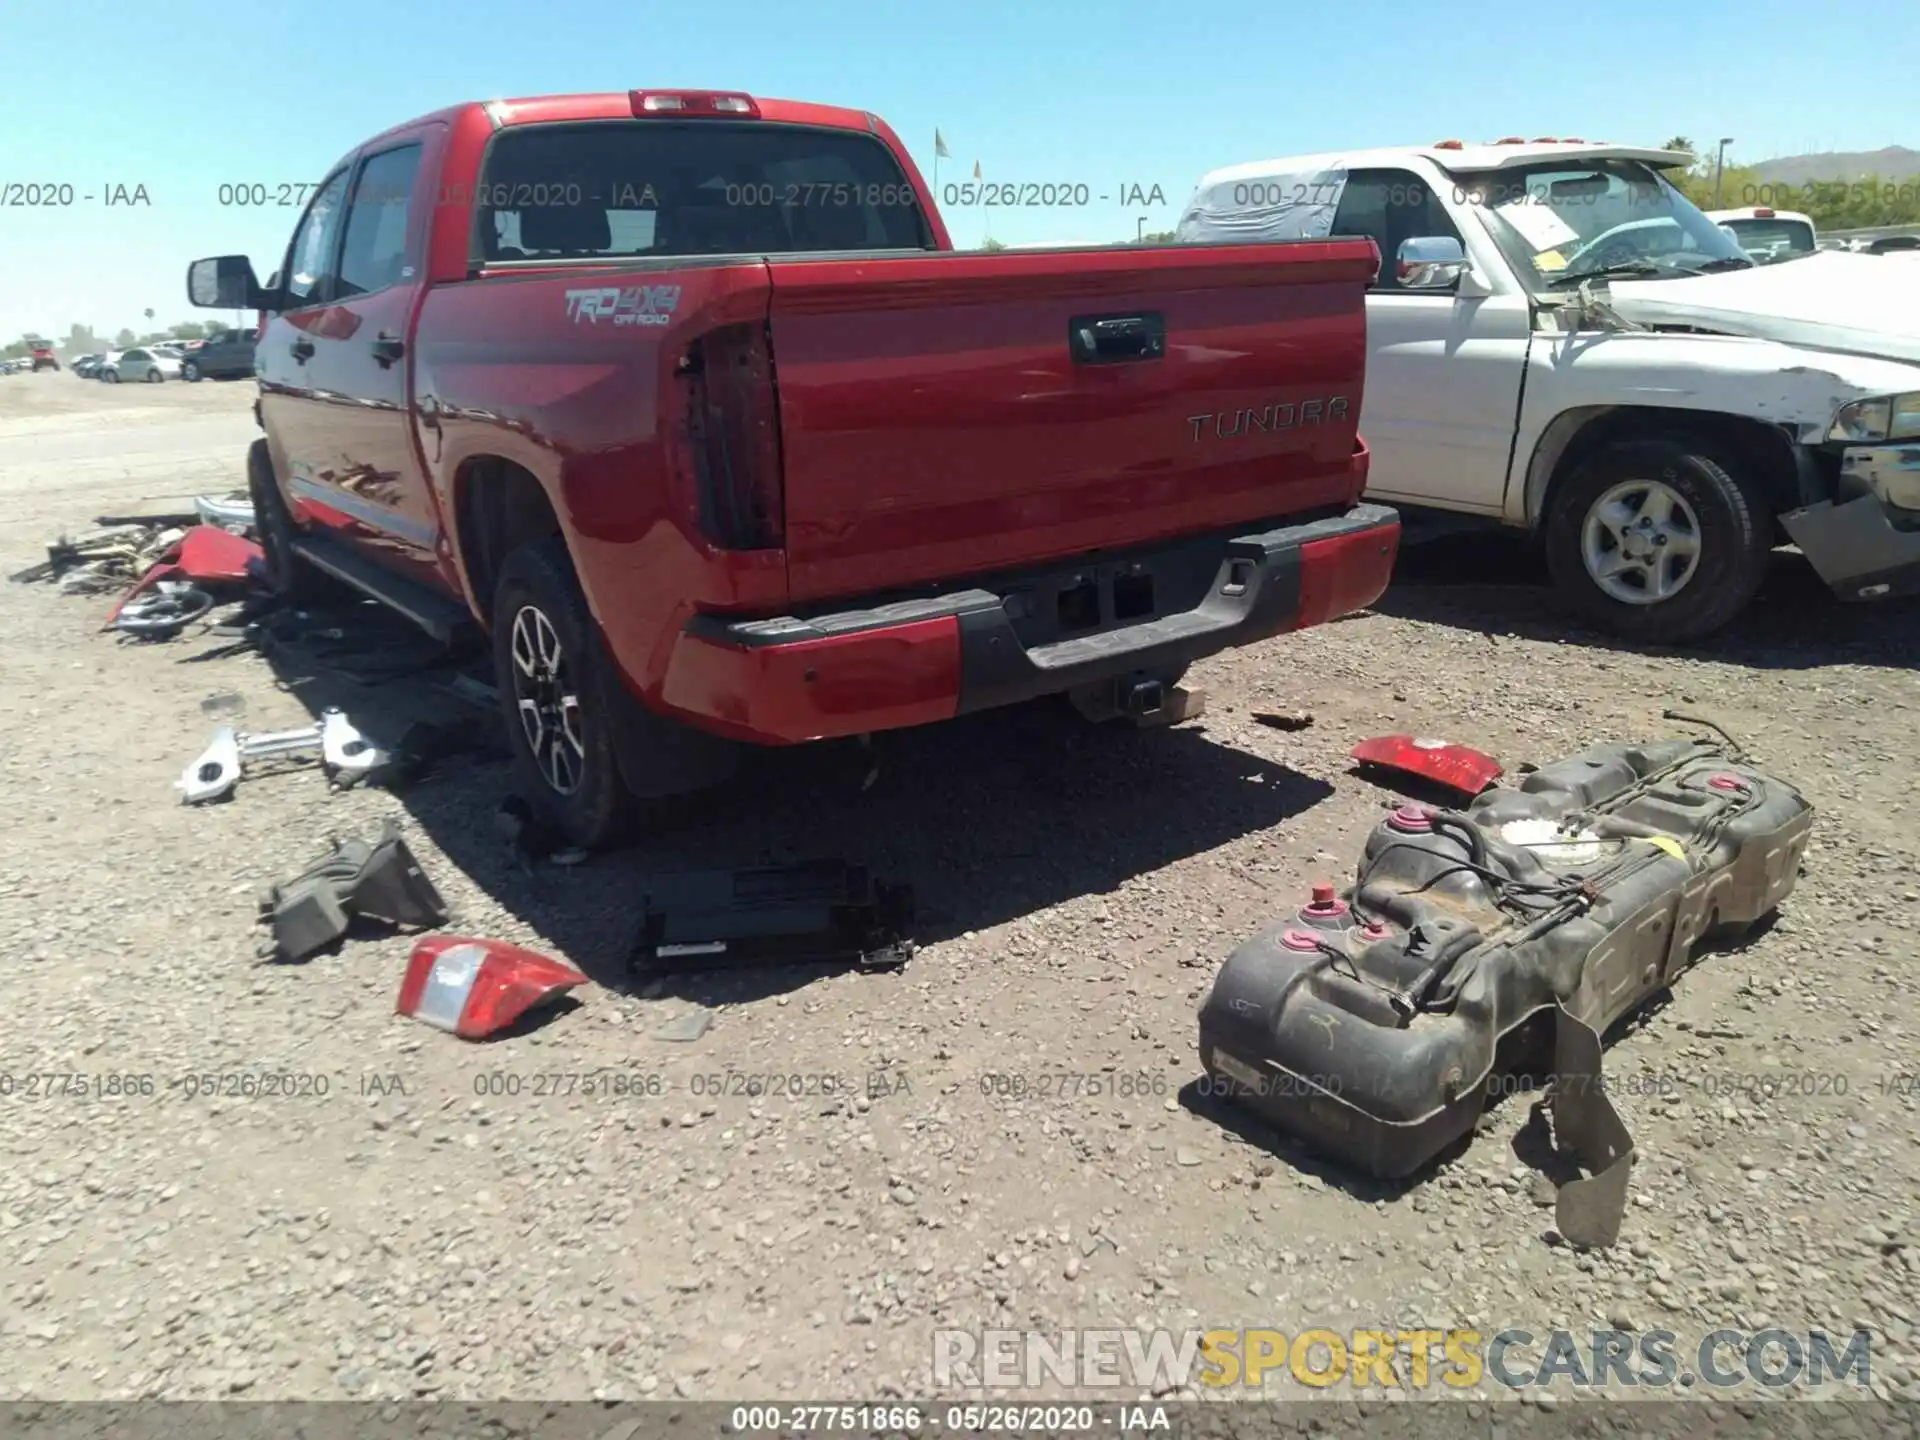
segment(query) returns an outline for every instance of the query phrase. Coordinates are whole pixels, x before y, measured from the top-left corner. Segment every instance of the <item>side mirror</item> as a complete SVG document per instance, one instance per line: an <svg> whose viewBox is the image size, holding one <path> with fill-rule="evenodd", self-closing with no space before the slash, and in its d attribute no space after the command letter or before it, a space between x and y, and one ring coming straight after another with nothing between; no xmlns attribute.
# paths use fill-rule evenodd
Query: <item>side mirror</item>
<svg viewBox="0 0 1920 1440"><path fill-rule="evenodd" d="M187 285L189 302L196 307L235 310L263 310L273 308L275 295L259 285L249 258L243 255L229 255L198 260L190 264Z"/></svg>
<svg viewBox="0 0 1920 1440"><path fill-rule="evenodd" d="M1446 289L1457 285L1469 267L1461 242L1453 237L1419 237L1402 241L1396 259L1396 272L1399 285L1403 289L1426 290Z"/></svg>

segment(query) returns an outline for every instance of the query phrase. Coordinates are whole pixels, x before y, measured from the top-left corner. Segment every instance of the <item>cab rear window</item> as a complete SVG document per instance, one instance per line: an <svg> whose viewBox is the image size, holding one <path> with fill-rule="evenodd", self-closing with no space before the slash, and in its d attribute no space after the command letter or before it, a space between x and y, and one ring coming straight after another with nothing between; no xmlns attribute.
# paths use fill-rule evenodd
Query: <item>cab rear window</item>
<svg viewBox="0 0 1920 1440"><path fill-rule="evenodd" d="M632 120L503 128L490 142L475 193L475 259L488 264L554 260L931 249L934 243L917 198L890 150L876 137L849 131L753 122Z"/></svg>

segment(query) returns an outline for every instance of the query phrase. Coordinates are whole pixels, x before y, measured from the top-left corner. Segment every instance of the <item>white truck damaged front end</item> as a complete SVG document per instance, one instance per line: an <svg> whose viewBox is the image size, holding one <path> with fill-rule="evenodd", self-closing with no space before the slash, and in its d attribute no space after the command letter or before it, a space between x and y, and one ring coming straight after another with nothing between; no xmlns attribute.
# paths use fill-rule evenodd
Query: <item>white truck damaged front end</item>
<svg viewBox="0 0 1920 1440"><path fill-rule="evenodd" d="M1203 176L1175 232L1195 244L1370 235L1383 259L1368 299L1369 355L1361 425L1371 451L1370 498L1527 529L1541 539L1558 588L1586 616L1628 638L1665 642L1697 638L1730 622L1758 588L1774 544L1791 539L1840 597L1865 600L1920 590L1920 290L1879 257L1819 254L1761 267L1661 175L1686 155L1570 139L1326 153L1236 166Z"/></svg>

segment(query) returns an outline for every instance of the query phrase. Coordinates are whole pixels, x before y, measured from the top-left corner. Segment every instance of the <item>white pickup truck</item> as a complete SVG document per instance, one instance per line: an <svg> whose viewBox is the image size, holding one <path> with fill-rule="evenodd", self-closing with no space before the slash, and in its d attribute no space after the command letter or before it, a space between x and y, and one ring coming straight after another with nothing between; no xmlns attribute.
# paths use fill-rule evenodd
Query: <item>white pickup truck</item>
<svg viewBox="0 0 1920 1440"><path fill-rule="evenodd" d="M1373 452L1368 495L1401 507L1427 507L1528 531L1540 539L1558 590L1583 614L1622 636L1656 643L1697 639L1732 621L1759 587L1775 544L1794 542L1840 597L1857 600L1920 592L1920 286L1897 283L1882 259L1825 253L1760 267L1662 176L1690 159L1681 153L1575 140L1511 140L1307 155L1216 170L1202 179L1175 232L1186 243L1370 235L1384 259L1367 304L1370 339L1361 428Z"/></svg>

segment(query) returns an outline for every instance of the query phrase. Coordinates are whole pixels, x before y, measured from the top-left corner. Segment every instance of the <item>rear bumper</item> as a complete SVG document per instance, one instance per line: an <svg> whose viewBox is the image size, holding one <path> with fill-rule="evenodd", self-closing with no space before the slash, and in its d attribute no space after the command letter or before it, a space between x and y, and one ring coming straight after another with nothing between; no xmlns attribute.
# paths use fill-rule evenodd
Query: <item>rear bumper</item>
<svg viewBox="0 0 1920 1440"><path fill-rule="evenodd" d="M789 744L916 725L1129 676L1171 672L1207 655L1334 619L1372 604L1387 587L1399 542L1399 516L1387 507L1363 503L1336 517L1252 533L1219 534L1010 577L980 588L823 614L745 621L696 616L678 638L659 697L665 707L707 730L754 744Z"/></svg>

